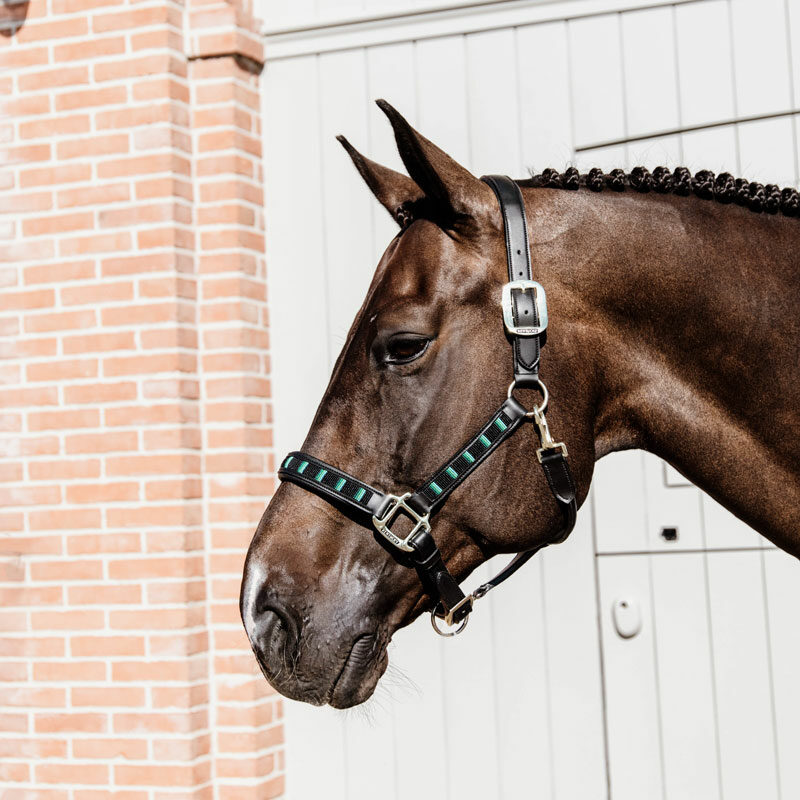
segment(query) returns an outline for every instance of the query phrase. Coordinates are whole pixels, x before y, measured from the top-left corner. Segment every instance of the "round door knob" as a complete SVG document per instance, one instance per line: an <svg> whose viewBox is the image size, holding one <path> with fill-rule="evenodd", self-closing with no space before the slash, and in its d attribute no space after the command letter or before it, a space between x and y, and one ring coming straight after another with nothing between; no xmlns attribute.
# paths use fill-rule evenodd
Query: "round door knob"
<svg viewBox="0 0 800 800"><path fill-rule="evenodd" d="M641 607L637 600L630 597L623 597L614 601L612 608L612 616L615 628L619 636L624 639L629 639L634 637L641 631L642 623Z"/></svg>

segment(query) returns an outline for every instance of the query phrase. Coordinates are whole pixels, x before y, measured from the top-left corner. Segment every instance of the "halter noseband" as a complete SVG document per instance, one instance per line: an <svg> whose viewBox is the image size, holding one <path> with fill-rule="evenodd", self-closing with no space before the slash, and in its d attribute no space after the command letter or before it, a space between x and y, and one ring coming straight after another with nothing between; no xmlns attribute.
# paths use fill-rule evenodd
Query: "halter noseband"
<svg viewBox="0 0 800 800"><path fill-rule="evenodd" d="M574 528L577 512L576 491L567 460L567 445L552 439L545 415L549 394L539 378L540 353L548 321L545 290L532 277L524 204L518 185L506 176L492 175L481 178L496 193L503 216L509 280L502 288L502 306L505 329L513 348L514 379L508 388L507 399L473 437L469 440L417 490L399 495L385 493L308 454L296 451L287 455L278 471L279 478L296 484L349 511L356 520L370 528L399 563L416 569L425 589L433 600L431 619L435 632L448 637L463 631L475 601L509 577L545 545L562 542ZM501 572L466 597L446 567L431 532L431 517L439 510L450 494L528 419L533 422L541 443L536 455L564 520L560 533L544 544L516 555ZM538 389L543 395L542 403L529 412L513 396L514 387ZM414 524L410 533L400 537L391 526L401 514ZM457 628L449 632L440 628L437 619Z"/></svg>

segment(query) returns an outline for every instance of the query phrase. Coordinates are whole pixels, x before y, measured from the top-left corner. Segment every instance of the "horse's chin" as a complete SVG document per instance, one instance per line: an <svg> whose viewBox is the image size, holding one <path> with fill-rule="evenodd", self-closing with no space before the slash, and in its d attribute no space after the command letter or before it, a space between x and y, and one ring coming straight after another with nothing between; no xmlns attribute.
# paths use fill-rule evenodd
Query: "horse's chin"
<svg viewBox="0 0 800 800"><path fill-rule="evenodd" d="M346 709L360 704L368 700L374 692L378 683L388 666L388 656L385 645L376 649L376 635L359 636L344 659L332 664L330 670L315 674L312 679L308 674L303 675L301 663L297 665L300 669L287 670L283 669L273 675L257 652L257 660L264 676L274 689L287 698L319 706L327 704L338 709Z"/></svg>
<svg viewBox="0 0 800 800"><path fill-rule="evenodd" d="M371 658L367 664L362 664L352 657L356 647L354 646L341 672L333 684L327 700L328 704L337 709L349 708L363 703L371 697L380 679L388 666L388 656L384 648L375 658Z"/></svg>

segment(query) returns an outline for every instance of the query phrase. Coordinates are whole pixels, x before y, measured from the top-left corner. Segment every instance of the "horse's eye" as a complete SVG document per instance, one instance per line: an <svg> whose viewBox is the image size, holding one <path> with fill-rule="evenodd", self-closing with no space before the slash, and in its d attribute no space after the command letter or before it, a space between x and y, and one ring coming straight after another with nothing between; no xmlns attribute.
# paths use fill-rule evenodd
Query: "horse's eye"
<svg viewBox="0 0 800 800"><path fill-rule="evenodd" d="M430 339L422 335L407 333L398 333L390 337L387 341L385 347L384 362L390 364L402 364L410 362L420 357L426 350L430 343Z"/></svg>

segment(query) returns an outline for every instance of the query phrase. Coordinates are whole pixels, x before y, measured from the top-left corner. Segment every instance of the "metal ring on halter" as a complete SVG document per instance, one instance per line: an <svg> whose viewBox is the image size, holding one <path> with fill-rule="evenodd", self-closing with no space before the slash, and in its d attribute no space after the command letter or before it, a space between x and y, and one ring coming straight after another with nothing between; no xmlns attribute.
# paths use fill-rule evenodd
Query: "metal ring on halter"
<svg viewBox="0 0 800 800"><path fill-rule="evenodd" d="M431 623L434 630L437 634L443 637L452 637L461 633L466 627L469 620L469 614L465 617L456 629L449 632L438 627L437 620L438 618L436 612L441 604L441 600L431 611Z"/></svg>
<svg viewBox="0 0 800 800"><path fill-rule="evenodd" d="M525 417L529 419L533 419L537 410L539 414L543 414L548 406L549 398L549 392L544 382L537 378L536 383L543 396L542 403L538 406L534 406L534 409L525 413ZM516 385L516 379L510 383L507 392L507 396L509 399L512 397L513 391Z"/></svg>

